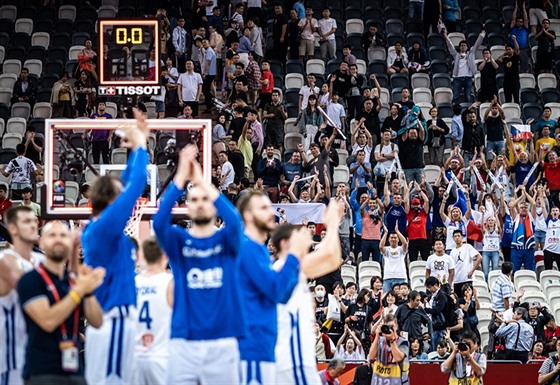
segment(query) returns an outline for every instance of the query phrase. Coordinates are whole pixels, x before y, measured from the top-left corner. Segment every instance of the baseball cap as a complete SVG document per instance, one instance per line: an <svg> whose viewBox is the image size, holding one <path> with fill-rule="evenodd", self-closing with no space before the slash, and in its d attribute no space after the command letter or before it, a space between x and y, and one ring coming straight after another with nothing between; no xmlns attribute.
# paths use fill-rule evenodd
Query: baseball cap
<svg viewBox="0 0 560 385"><path fill-rule="evenodd" d="M418 204L419 206L421 203L421 202L419 198L413 198L411 202L412 205Z"/></svg>
<svg viewBox="0 0 560 385"><path fill-rule="evenodd" d="M540 305L540 303L536 301L532 302L529 305L529 309L534 308L538 308Z"/></svg>

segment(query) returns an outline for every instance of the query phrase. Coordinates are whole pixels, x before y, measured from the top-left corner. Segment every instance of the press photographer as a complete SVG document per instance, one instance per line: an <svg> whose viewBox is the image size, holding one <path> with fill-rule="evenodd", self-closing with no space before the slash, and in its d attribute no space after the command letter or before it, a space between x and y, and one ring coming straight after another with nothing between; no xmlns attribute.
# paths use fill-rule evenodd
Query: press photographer
<svg viewBox="0 0 560 385"><path fill-rule="evenodd" d="M478 345L478 340L475 334L471 331L467 331L462 334L461 341L455 344L453 351L446 361L441 364L441 369L443 373L449 373L449 377L448 384L468 384L477 385L482 383L482 377L486 371L487 363L486 355L482 353L477 353Z"/></svg>
<svg viewBox="0 0 560 385"><path fill-rule="evenodd" d="M560 350L560 339L556 343L556 347L557 355L553 356L546 359L539 370L538 383L541 384L551 385L558 384L560 380L560 366L558 365Z"/></svg>
<svg viewBox="0 0 560 385"><path fill-rule="evenodd" d="M372 378L372 384L390 383L393 384L400 383L404 384L408 382L409 361L408 363L409 343L405 338L398 336L397 329L398 328L395 316L389 315L385 317L384 322L377 327L369 355L369 359L372 364L373 369Z"/></svg>

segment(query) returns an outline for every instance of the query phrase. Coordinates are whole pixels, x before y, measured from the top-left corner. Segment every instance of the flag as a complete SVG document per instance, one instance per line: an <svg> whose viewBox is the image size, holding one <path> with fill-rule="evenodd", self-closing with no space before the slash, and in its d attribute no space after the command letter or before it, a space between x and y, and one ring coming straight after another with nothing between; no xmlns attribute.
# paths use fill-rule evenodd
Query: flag
<svg viewBox="0 0 560 385"><path fill-rule="evenodd" d="M454 205L456 207L460 208L462 215L465 215L467 209L466 198L464 193L462 189L458 187L457 192L457 199Z"/></svg>
<svg viewBox="0 0 560 385"><path fill-rule="evenodd" d="M281 209L283 211L289 224L299 225L302 224L305 217L309 221L317 223L322 223L322 217L325 205L321 203L298 203L292 204L273 204L274 211L275 211L278 217Z"/></svg>
<svg viewBox="0 0 560 385"><path fill-rule="evenodd" d="M529 125L515 124L511 126L511 131L512 139L515 141L519 141L525 139L532 139L531 126Z"/></svg>

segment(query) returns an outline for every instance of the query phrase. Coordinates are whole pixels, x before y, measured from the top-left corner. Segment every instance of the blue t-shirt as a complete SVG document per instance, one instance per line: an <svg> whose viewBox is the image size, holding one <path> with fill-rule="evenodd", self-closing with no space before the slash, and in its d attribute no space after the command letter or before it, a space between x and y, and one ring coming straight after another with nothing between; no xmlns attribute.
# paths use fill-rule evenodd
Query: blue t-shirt
<svg viewBox="0 0 560 385"><path fill-rule="evenodd" d="M515 35L516 37L517 42L520 49L526 49L527 47L528 41L529 31L526 27L522 26L520 27L514 27L512 28L510 33L511 35ZM512 38L509 39L509 44L513 45L514 47L514 42Z"/></svg>
<svg viewBox="0 0 560 385"><path fill-rule="evenodd" d="M273 270L270 255L265 245L256 242L247 236L243 235L239 258L239 276L242 289L242 304L246 317L247 335L239 340L240 355L242 360L253 361L275 362L275 348L277 336L277 303L287 303L297 283L299 271L299 260L292 255L288 256L282 269L278 272Z"/></svg>
<svg viewBox="0 0 560 385"><path fill-rule="evenodd" d="M514 167L515 179L516 187L522 184L533 166L530 162L523 164L519 161L517 161ZM535 181L535 176L536 172L533 172L528 181L526 188L529 189Z"/></svg>
<svg viewBox="0 0 560 385"><path fill-rule="evenodd" d="M370 174L366 172L365 167L369 168L371 171L371 164L368 162L364 162L364 166L360 165L352 175L353 183L352 182L353 187L355 185L355 181L358 180L359 182L359 187L362 188L367 187L367 179L369 178ZM350 169L352 169L357 166L359 165L357 164L359 163L355 162L350 165Z"/></svg>
<svg viewBox="0 0 560 385"><path fill-rule="evenodd" d="M503 219L503 233L500 245L502 247L511 247L512 239L513 241L513 236L514 222L509 214L506 214Z"/></svg>
<svg viewBox="0 0 560 385"><path fill-rule="evenodd" d="M301 163L294 164L290 162L287 162L283 164L283 174L285 178L286 181L291 182L292 182L295 176L297 175L301 177L303 174L303 167Z"/></svg>
<svg viewBox="0 0 560 385"><path fill-rule="evenodd" d="M239 274L236 267L242 232L241 217L230 202L223 194L213 204L226 225L209 237L203 238L194 237L187 231L171 223L172 216L171 209L183 192L172 182L163 196L158 212L153 219L154 231L159 243L169 259L174 278L174 296L171 326L171 338L182 338L188 340L208 340L232 337L238 338L245 334L244 320L240 295ZM231 323L232 316L237 320Z"/></svg>
<svg viewBox="0 0 560 385"><path fill-rule="evenodd" d="M298 19L304 19L306 16L305 11L305 7L303 3L303 2L298 1L293 5L293 9L296 10L298 17Z"/></svg>
<svg viewBox="0 0 560 385"><path fill-rule="evenodd" d="M97 298L105 313L114 307L125 305L136 305L135 272L136 247L129 237L123 232L135 205L144 190L147 180L148 152L144 149L139 148L130 153L126 168L122 175L124 186L120 195L110 204L105 208L97 218L93 218L83 231L82 240L84 259L85 263L93 268L103 266L106 270L106 275L103 283L95 292Z"/></svg>
<svg viewBox="0 0 560 385"><path fill-rule="evenodd" d="M398 222L398 226L399 230L402 234L406 234L407 216L403 206L395 206L391 203L385 214L385 222L388 230L393 231L397 222Z"/></svg>

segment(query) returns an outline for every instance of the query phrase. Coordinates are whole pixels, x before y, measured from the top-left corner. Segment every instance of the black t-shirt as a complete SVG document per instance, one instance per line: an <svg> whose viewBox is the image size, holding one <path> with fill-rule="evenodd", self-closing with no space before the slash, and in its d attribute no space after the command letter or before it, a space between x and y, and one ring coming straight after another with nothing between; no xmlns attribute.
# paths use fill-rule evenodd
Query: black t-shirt
<svg viewBox="0 0 560 385"><path fill-rule="evenodd" d="M205 27L206 29L206 25L207 23L202 19L207 16L206 15L206 10L204 7L198 6L195 9L194 13L193 22L193 29L197 29L201 27Z"/></svg>
<svg viewBox="0 0 560 385"><path fill-rule="evenodd" d="M510 57L503 56L504 72L504 80L512 82L519 82L519 55L514 54Z"/></svg>
<svg viewBox="0 0 560 385"><path fill-rule="evenodd" d="M59 342L62 340L60 328L50 333L45 331L37 324L23 311L27 327L28 339L28 344L26 350L26 360L23 374L24 378L43 374L64 375L69 373L62 370L61 362L62 364L61 352L59 348ZM21 306L23 310L26 304L40 297L47 297L51 306L55 303L54 298L38 271L33 270L23 276L18 283L17 289ZM49 275L61 298L64 298L70 290L68 272L61 281L57 275L50 273L47 269L47 274ZM73 314L66 319L65 324L70 338L74 335L74 318ZM83 375L83 362L80 362L79 371L71 374ZM81 350L81 345L80 338L77 338L77 344L78 350ZM83 304L80 307L80 317L83 317Z"/></svg>
<svg viewBox="0 0 560 385"><path fill-rule="evenodd" d="M480 71L481 75L481 89L488 88L492 88L492 89L496 88L496 70L492 65L491 63L486 63L482 70Z"/></svg>
<svg viewBox="0 0 560 385"><path fill-rule="evenodd" d="M279 41L282 35L282 27L286 24L288 23L288 19L286 15L282 13L278 15L276 15L276 16L273 23L273 36L275 40ZM287 31L284 37L285 39L286 42L287 35Z"/></svg>
<svg viewBox="0 0 560 385"><path fill-rule="evenodd" d="M376 136L379 142L380 137L380 133L379 118L377 110L376 111L375 107L369 112L363 110L359 113L356 119L359 120L365 118L364 124L366 128L371 134ZM374 106L377 105L377 101L378 100L374 99Z"/></svg>
<svg viewBox="0 0 560 385"><path fill-rule="evenodd" d="M32 143L30 143L27 147L26 151L24 155L29 159L36 163L36 164L41 162L41 153L36 150ZM39 138L36 136L34 140L35 144L40 147L43 148L43 139ZM25 138L21 143L25 144Z"/></svg>
<svg viewBox="0 0 560 385"><path fill-rule="evenodd" d="M538 40L538 52L543 53L550 53L553 51L555 38L554 39L550 39L543 33L539 39ZM556 37L555 32L554 30L550 29L547 31L554 36L555 37Z"/></svg>
<svg viewBox="0 0 560 385"><path fill-rule="evenodd" d="M352 86L350 80L350 75L347 73L343 73L338 69L326 79L330 82L330 79L333 74L336 75L336 79L333 83L333 91L338 92L339 97L344 98Z"/></svg>
<svg viewBox="0 0 560 385"><path fill-rule="evenodd" d="M328 306L328 299L327 295L325 295L324 300L321 302L318 301L316 297L315 300L314 298L316 306L315 315L317 321L320 325L326 321L326 315L324 311Z"/></svg>
<svg viewBox="0 0 560 385"><path fill-rule="evenodd" d="M350 321L348 324L350 329L355 330L363 331L364 327L368 327L368 321L370 321L372 316L370 307L366 304L360 306L356 303L349 305L346 313L346 317L354 315L358 318L356 321Z"/></svg>
<svg viewBox="0 0 560 385"><path fill-rule="evenodd" d="M407 111L411 109L415 106L414 102L410 99L409 99L405 102L406 101L401 101L398 103L402 106L401 110L401 112L404 116L407 112Z"/></svg>
<svg viewBox="0 0 560 385"><path fill-rule="evenodd" d="M244 157L242 153L238 150L236 151L228 151L228 159L231 164L232 164L235 174L234 181L235 183L239 183L240 179L243 177L245 172L244 167Z"/></svg>
<svg viewBox="0 0 560 385"><path fill-rule="evenodd" d="M503 125L502 120L499 115L497 117L493 117L489 115L485 122L486 126L487 138L488 141L504 141L503 129Z"/></svg>
<svg viewBox="0 0 560 385"><path fill-rule="evenodd" d="M233 118L231 122L229 127L228 134L231 135L233 140L238 141L238 140L242 133L246 120L242 117L235 117L237 118Z"/></svg>
<svg viewBox="0 0 560 385"><path fill-rule="evenodd" d="M399 153L401 164L403 169L424 168L423 152L424 142L419 139L414 140L408 139L405 141L400 140L399 147Z"/></svg>

